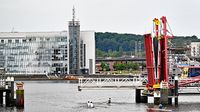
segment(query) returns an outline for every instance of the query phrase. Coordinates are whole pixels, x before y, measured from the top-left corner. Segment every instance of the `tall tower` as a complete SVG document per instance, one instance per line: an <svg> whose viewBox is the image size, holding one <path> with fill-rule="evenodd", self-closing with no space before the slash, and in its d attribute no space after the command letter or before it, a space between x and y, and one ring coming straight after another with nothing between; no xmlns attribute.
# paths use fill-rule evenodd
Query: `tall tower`
<svg viewBox="0 0 200 112"><path fill-rule="evenodd" d="M73 6L73 15L72 13L73 17L71 22L70 20L68 25L69 37L69 73L72 74L80 74L80 25L79 21L74 20L76 19L75 16L75 9Z"/></svg>

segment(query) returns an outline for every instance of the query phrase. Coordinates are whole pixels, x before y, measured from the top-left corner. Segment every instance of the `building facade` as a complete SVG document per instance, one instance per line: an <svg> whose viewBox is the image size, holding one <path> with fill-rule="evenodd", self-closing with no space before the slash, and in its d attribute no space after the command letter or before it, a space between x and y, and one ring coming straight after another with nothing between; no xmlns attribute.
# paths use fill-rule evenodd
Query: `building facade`
<svg viewBox="0 0 200 112"><path fill-rule="evenodd" d="M69 50L70 48L69 53L69 63L72 63L69 66L70 74L80 74L80 55L81 57L80 53L80 51L81 53L80 48L81 50L80 45L81 47L80 42L80 25L79 21L75 21L74 19L71 21L70 21L68 26L69 30Z"/></svg>
<svg viewBox="0 0 200 112"><path fill-rule="evenodd" d="M69 35L73 35L66 31L60 32L0 32L0 68L5 68L7 74L27 74L25 75L31 74L60 74L62 75L71 74L70 71L74 74L95 74L95 42L94 31L87 31L77 32L79 36L79 41L78 45L75 45L76 48L71 49ZM73 52L75 54L69 54ZM87 71L81 71L85 69ZM79 72L73 72L77 70ZM72 46L75 46L72 44L71 42ZM69 56L72 55L72 57Z"/></svg>
<svg viewBox="0 0 200 112"><path fill-rule="evenodd" d="M191 42L191 56L195 57L199 57L200 55L200 42Z"/></svg>
<svg viewBox="0 0 200 112"><path fill-rule="evenodd" d="M94 31L81 31L80 34L80 70L82 74L95 74L95 60L96 62L95 55L95 35Z"/></svg>
<svg viewBox="0 0 200 112"><path fill-rule="evenodd" d="M67 32L41 32L15 33L4 32L0 33L0 66L1 68L5 68L7 73L16 74L47 74L45 73L52 74L67 74L68 72L68 43Z"/></svg>
<svg viewBox="0 0 200 112"><path fill-rule="evenodd" d="M72 21L69 21L68 26L69 48L69 74L95 74L95 38L94 31L80 31L80 22L76 20L75 15L75 8L73 8L73 16Z"/></svg>

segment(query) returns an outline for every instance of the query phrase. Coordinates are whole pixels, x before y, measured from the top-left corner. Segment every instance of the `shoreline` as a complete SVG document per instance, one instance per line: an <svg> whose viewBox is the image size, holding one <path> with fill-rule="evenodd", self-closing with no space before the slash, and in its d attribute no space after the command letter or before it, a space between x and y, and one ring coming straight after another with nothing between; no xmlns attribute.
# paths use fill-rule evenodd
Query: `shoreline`
<svg viewBox="0 0 200 112"><path fill-rule="evenodd" d="M53 76L52 75L49 79L46 75L21 75L13 76L10 75L6 77L14 77L14 80L17 81L78 81L78 79L76 80L70 79L72 80L68 79L65 79L65 76L64 75L62 76L57 77ZM75 77L80 78L128 78L137 77L140 75L134 76L136 75L75 75Z"/></svg>

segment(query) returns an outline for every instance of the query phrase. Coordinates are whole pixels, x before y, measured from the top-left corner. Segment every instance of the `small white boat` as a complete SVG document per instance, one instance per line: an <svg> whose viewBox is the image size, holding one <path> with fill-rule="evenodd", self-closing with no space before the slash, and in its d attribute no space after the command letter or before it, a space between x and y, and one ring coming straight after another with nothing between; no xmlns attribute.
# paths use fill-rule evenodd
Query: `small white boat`
<svg viewBox="0 0 200 112"><path fill-rule="evenodd" d="M94 108L94 104L92 102L88 101L87 106L89 108Z"/></svg>

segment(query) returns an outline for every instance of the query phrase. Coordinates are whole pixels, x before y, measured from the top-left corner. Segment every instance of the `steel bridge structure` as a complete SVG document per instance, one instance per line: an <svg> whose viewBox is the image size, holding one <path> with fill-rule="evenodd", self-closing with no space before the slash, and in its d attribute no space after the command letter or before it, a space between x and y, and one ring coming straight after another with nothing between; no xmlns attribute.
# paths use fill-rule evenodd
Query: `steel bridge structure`
<svg viewBox="0 0 200 112"><path fill-rule="evenodd" d="M79 78L78 90L80 91L84 89L134 89L140 87L145 87L145 85L143 83L147 82L147 79L146 78L138 77L134 77L130 78Z"/></svg>
<svg viewBox="0 0 200 112"><path fill-rule="evenodd" d="M79 78L78 85L78 89L79 91L84 90L96 90L113 89L139 89L145 89L147 81L147 78L138 76L134 76L136 77L126 78ZM180 79L179 80L179 94L200 94L200 77L192 77L194 78ZM169 84L172 83L173 85L174 81L173 79L169 79ZM173 88L173 86L170 87Z"/></svg>

